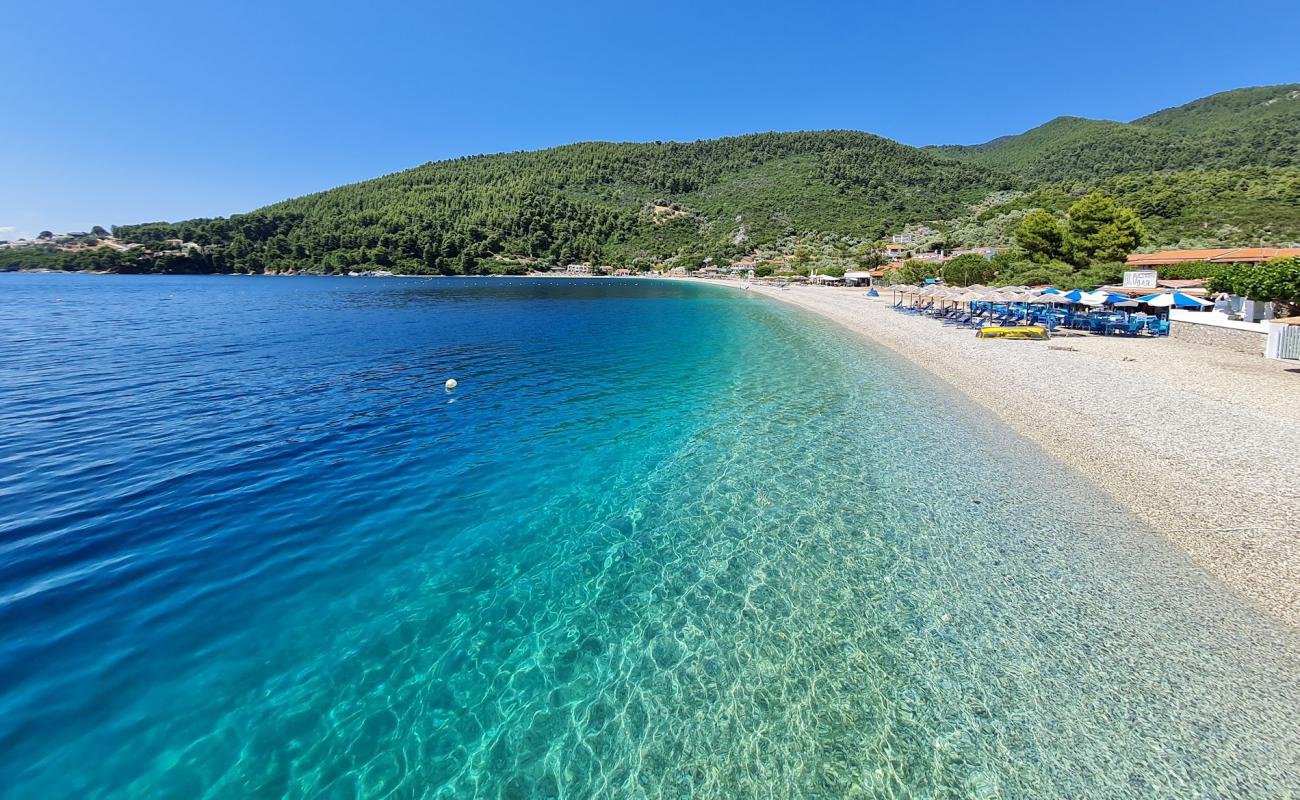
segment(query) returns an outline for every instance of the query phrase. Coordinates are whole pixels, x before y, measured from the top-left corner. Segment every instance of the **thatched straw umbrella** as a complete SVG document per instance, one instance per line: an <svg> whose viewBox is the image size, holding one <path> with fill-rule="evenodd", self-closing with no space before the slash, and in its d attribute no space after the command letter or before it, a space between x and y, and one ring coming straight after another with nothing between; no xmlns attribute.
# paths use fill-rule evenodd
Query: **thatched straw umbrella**
<svg viewBox="0 0 1300 800"><path fill-rule="evenodd" d="M890 287L899 296L895 305L901 304L902 298L916 291L916 287L909 284L901 284Z"/></svg>

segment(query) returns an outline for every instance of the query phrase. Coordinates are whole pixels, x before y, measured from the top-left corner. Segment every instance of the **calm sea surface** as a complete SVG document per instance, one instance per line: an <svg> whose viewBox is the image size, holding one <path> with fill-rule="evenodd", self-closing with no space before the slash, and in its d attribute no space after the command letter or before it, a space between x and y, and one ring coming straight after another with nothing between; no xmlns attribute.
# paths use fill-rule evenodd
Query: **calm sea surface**
<svg viewBox="0 0 1300 800"><path fill-rule="evenodd" d="M674 283L624 281L188 278L0 274L0 795L10 800L113 797L762 798L1276 798L1300 794L1300 642L1227 595L1089 484L910 367L829 324L753 293Z"/></svg>

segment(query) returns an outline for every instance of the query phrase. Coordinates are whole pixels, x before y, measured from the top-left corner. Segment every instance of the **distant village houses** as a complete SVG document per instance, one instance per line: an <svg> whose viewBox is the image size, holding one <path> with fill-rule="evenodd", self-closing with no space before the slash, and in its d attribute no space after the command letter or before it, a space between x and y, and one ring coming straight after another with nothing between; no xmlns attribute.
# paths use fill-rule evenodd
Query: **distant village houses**
<svg viewBox="0 0 1300 800"><path fill-rule="evenodd" d="M882 255L888 260L897 262L906 260L908 249L904 244L895 242L885 246Z"/></svg>

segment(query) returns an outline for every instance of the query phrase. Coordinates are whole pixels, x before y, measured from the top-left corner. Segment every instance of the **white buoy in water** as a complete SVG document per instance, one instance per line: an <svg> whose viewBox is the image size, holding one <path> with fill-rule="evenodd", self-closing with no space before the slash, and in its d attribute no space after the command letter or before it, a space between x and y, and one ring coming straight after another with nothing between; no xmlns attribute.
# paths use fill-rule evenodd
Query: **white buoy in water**
<svg viewBox="0 0 1300 800"><path fill-rule="evenodd" d="M453 391L457 387L458 383L455 379L448 379L445 383L445 388L447 392Z"/></svg>

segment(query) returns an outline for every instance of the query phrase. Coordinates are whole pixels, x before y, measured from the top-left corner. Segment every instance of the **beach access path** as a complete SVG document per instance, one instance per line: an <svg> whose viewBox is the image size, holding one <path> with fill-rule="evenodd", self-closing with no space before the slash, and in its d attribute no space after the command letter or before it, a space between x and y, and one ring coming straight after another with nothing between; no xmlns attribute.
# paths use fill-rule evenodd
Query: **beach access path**
<svg viewBox="0 0 1300 800"><path fill-rule="evenodd" d="M893 312L888 288L879 299L866 298L866 290L795 285L784 290L753 284L751 290L824 316L883 345L950 384L1056 458L1075 468L1183 549L1203 569L1289 625L1300 627L1300 370L1294 362L1268 360L1257 356L1177 340L1061 334L1048 341L980 340L972 331L947 327L934 320ZM716 283L742 288L737 280Z"/></svg>

